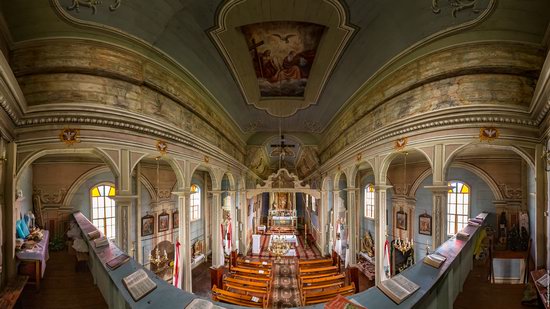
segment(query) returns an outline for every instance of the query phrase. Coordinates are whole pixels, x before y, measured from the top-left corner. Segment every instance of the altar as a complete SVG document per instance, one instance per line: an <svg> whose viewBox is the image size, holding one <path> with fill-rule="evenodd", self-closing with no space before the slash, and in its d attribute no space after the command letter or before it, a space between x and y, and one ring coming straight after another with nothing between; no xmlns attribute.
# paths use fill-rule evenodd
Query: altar
<svg viewBox="0 0 550 309"><path fill-rule="evenodd" d="M270 236L269 243L269 248L271 245L272 239L279 238L279 239L283 239L293 245L291 247L284 255L285 256L296 256L296 247L298 243L298 240L296 235L290 234L275 234Z"/></svg>

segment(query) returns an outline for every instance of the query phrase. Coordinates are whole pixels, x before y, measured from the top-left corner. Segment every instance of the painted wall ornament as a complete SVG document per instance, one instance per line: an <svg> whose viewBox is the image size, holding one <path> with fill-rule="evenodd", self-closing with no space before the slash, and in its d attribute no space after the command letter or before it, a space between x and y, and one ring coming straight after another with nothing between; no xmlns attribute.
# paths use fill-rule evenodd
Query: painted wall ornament
<svg viewBox="0 0 550 309"><path fill-rule="evenodd" d="M102 4L102 0L73 0L71 5L67 7L67 10L72 11L80 12L80 6L86 7L92 9L92 14L96 14L97 10L97 6ZM114 11L119 8L122 2L122 0L114 0L114 1L110 6L109 4L109 9L110 11Z"/></svg>
<svg viewBox="0 0 550 309"><path fill-rule="evenodd" d="M70 146L76 143L80 143L80 131L81 130L77 129L66 128L61 131L59 136L61 141Z"/></svg>
<svg viewBox="0 0 550 309"><path fill-rule="evenodd" d="M165 155L166 154L168 149L168 145L165 141L159 140L158 140L156 145L156 149L158 150L161 155Z"/></svg>
<svg viewBox="0 0 550 309"><path fill-rule="evenodd" d="M482 127L481 129L480 127L480 131L479 135L480 141L487 141L489 142L499 137L499 131L497 128L493 127Z"/></svg>
<svg viewBox="0 0 550 309"><path fill-rule="evenodd" d="M456 14L461 11L463 10L470 9L474 13L478 13L482 11L476 6L480 3L479 2L478 0L448 0L449 3L452 8L452 14L456 19ZM432 9L433 13L438 14L442 11L441 10L439 6L439 0L432 0Z"/></svg>
<svg viewBox="0 0 550 309"><path fill-rule="evenodd" d="M395 150L398 151L402 151L404 149L408 142L408 138L406 136L395 141Z"/></svg>

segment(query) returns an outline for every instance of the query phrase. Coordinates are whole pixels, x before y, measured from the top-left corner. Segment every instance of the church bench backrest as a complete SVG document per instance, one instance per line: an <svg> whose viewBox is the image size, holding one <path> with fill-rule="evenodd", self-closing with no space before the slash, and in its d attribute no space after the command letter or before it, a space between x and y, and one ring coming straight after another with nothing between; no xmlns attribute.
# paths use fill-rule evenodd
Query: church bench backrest
<svg viewBox="0 0 550 309"><path fill-rule="evenodd" d="M265 297L260 297L241 294L219 289L215 284L212 288L212 296L213 300L218 301L223 301L229 303L248 307L267 308L267 302Z"/></svg>
<svg viewBox="0 0 550 309"><path fill-rule="evenodd" d="M270 281L259 281L236 278L231 276L227 276L229 277L224 278L224 282L227 282L235 284L239 284L245 286L249 286L261 289L259 288L269 290L270 285Z"/></svg>
<svg viewBox="0 0 550 309"><path fill-rule="evenodd" d="M269 277L262 277L250 276L246 274L242 274L236 273L230 275L231 277L243 280L245 280L257 282L267 282L269 285L271 281L271 278Z"/></svg>
<svg viewBox="0 0 550 309"><path fill-rule="evenodd" d="M319 285L326 284L330 282L339 281L344 282L345 280L345 275L343 274L336 274L334 275L327 276L323 276L321 277L317 276L313 278L308 278L304 279L300 278L300 286L304 286Z"/></svg>
<svg viewBox="0 0 550 309"><path fill-rule="evenodd" d="M299 271L301 276L302 275L309 275L325 273L336 273L337 271L337 267L335 266L328 266L326 267L312 268L300 269Z"/></svg>
<svg viewBox="0 0 550 309"><path fill-rule="evenodd" d="M268 296L268 291L264 289L259 289L254 287L248 286L244 286L240 284L230 283L232 282L226 282L225 285L224 290L226 290L236 292L241 294L258 296L259 297L263 297L267 298Z"/></svg>
<svg viewBox="0 0 550 309"><path fill-rule="evenodd" d="M301 295L303 295L302 304L305 305L310 305L314 304L327 302L329 301L338 295L347 296L355 294L355 287L354 282L350 285L339 288L323 290L324 291L307 291Z"/></svg>
<svg viewBox="0 0 550 309"><path fill-rule="evenodd" d="M241 274L254 275L252 276L263 277L270 277L272 272L268 269L253 269L244 267L236 266L231 269L231 271Z"/></svg>
<svg viewBox="0 0 550 309"><path fill-rule="evenodd" d="M316 278L327 277L332 276L338 274L338 272L328 272L326 273L317 273L305 275L300 275L300 280L304 280Z"/></svg>
<svg viewBox="0 0 550 309"><path fill-rule="evenodd" d="M237 266L241 265L244 266L250 267L267 268L271 268L272 266L272 262L266 261L252 261L248 259L239 258L237 261Z"/></svg>
<svg viewBox="0 0 550 309"><path fill-rule="evenodd" d="M306 260L299 260L298 262L299 266L314 265L319 264L323 264L330 263L331 266L333 264L333 260L330 258L328 259L324 259Z"/></svg>

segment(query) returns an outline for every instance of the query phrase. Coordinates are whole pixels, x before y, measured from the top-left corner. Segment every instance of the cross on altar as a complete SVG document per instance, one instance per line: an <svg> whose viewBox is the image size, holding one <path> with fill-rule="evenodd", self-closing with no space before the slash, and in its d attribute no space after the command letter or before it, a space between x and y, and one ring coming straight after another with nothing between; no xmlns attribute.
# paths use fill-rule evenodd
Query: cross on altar
<svg viewBox="0 0 550 309"><path fill-rule="evenodd" d="M281 135L281 141L279 144L275 144L269 145L275 149L272 150L272 154L276 153L278 150L280 156L285 156L285 154L290 153L288 154L293 154L293 152L289 149L287 148L293 148L296 146L294 145L289 145L285 144L285 140L284 135Z"/></svg>

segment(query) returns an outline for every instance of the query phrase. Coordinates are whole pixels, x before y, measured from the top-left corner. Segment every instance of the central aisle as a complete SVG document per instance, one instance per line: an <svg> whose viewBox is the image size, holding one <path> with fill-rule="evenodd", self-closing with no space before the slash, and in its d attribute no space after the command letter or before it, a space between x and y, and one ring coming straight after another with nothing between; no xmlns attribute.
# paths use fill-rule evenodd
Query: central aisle
<svg viewBox="0 0 550 309"><path fill-rule="evenodd" d="M282 308L297 307L301 306L300 297L300 293L298 285L298 277L297 264L295 259L284 259L284 258L279 261L275 260L273 262L273 270L274 276L272 290L272 308Z"/></svg>

